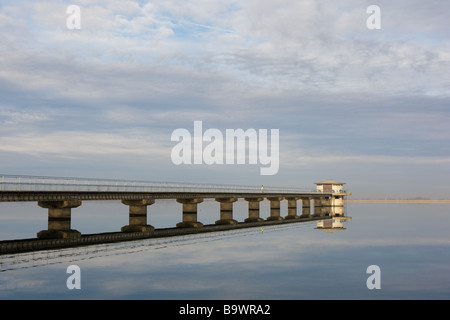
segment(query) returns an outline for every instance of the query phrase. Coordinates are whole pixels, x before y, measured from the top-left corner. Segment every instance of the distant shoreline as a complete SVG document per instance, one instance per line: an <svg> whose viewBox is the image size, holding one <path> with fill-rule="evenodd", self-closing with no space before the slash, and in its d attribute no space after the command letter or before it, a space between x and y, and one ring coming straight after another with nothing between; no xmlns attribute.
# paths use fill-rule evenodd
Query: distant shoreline
<svg viewBox="0 0 450 320"><path fill-rule="evenodd" d="M393 199L387 200L369 200L371 199L364 200L360 200L346 199L345 202L352 203L450 203L450 200L431 200L419 199L403 199L397 200Z"/></svg>

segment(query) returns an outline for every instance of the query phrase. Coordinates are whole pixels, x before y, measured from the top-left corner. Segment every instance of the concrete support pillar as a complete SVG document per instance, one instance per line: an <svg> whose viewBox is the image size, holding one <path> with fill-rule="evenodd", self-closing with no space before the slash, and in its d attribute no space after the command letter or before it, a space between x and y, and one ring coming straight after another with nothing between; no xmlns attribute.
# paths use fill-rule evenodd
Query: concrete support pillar
<svg viewBox="0 0 450 320"><path fill-rule="evenodd" d="M122 200L122 203L129 206L129 224L121 228L121 232L152 232L155 228L152 226L147 224L147 206L155 203L155 200L151 199L142 199L140 200Z"/></svg>
<svg viewBox="0 0 450 320"><path fill-rule="evenodd" d="M321 201L322 198L318 197L320 198L314 198L314 208L319 207L321 207L322 206Z"/></svg>
<svg viewBox="0 0 450 320"><path fill-rule="evenodd" d="M314 210L313 217L318 217L322 216L322 199L323 201L324 197L317 197L319 198L314 198Z"/></svg>
<svg viewBox="0 0 450 320"><path fill-rule="evenodd" d="M81 237L81 233L79 231L71 229L71 209L78 207L83 203L79 200L67 200L65 201L39 201L38 204L40 207L48 209L48 230L43 230L37 233L37 238L77 238Z"/></svg>
<svg viewBox="0 0 450 320"><path fill-rule="evenodd" d="M220 220L215 221L215 224L222 224L220 225L227 224L235 224L239 223L237 221L233 219L233 202L237 201L237 198L216 198L216 201L220 202Z"/></svg>
<svg viewBox="0 0 450 320"><path fill-rule="evenodd" d="M299 197L286 197L286 200L288 200L288 215L284 218L287 219L298 219L299 217L297 214L297 199L298 201Z"/></svg>
<svg viewBox="0 0 450 320"><path fill-rule="evenodd" d="M246 201L248 201L248 217L243 221L248 222L261 222L265 220L260 217L260 202L265 198L260 197L256 197L258 198L245 198Z"/></svg>
<svg viewBox="0 0 450 320"><path fill-rule="evenodd" d="M175 226L182 228L187 228L191 227L196 228L203 227L202 223L197 221L197 204L203 202L203 199L197 198L193 198L195 199L177 199L177 202L182 203L183 207L182 217L183 221L179 223Z"/></svg>
<svg viewBox="0 0 450 320"><path fill-rule="evenodd" d="M321 199L321 206L324 207L330 207L332 204L332 196L326 196Z"/></svg>
<svg viewBox="0 0 450 320"><path fill-rule="evenodd" d="M332 205L335 206L344 206L344 196L333 196L332 199Z"/></svg>
<svg viewBox="0 0 450 320"><path fill-rule="evenodd" d="M314 212L313 216L316 217L321 217L325 216L329 207L328 205L330 200L325 197L321 197L319 198L315 198L314 201Z"/></svg>
<svg viewBox="0 0 450 320"><path fill-rule="evenodd" d="M283 220L283 219L280 215L280 201L283 200L283 197L269 197L266 199L270 200L270 217L269 217L265 220L270 221L276 221Z"/></svg>
<svg viewBox="0 0 450 320"><path fill-rule="evenodd" d="M303 218L307 218L311 217L311 197L303 197L302 200L302 215L299 217Z"/></svg>

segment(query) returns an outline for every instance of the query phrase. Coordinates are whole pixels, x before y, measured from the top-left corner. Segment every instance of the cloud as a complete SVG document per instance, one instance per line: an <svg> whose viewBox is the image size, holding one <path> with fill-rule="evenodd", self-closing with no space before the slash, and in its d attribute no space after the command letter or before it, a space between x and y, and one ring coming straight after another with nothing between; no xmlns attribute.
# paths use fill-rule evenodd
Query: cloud
<svg viewBox="0 0 450 320"><path fill-rule="evenodd" d="M47 119L47 116L43 114L37 113L20 112L0 107L0 124L3 126L12 126L21 125L27 123L31 123L43 121Z"/></svg>
<svg viewBox="0 0 450 320"><path fill-rule="evenodd" d="M169 153L163 150L157 142L156 135L150 140L143 136L132 132L100 133L77 131L73 132L63 131L57 132L45 133L37 136L33 134L18 134L14 136L0 137L0 151L21 153L28 155L52 154L58 157L82 157L87 155L94 157L101 155L106 156L114 156L121 155L125 157L146 156L150 158L165 156Z"/></svg>
<svg viewBox="0 0 450 320"><path fill-rule="evenodd" d="M443 69L449 69L448 40L443 37L447 22L442 21L440 28L425 28L426 32L422 37L400 36L409 29L398 24L390 25L396 13L408 23L414 18L419 18L414 6L400 7L388 3L381 7L387 16L387 26L377 33L365 28L365 6L358 2L330 4L318 1L282 1L212 2L196 1L187 3L160 1L143 4L131 1L121 2L100 1L95 3L81 2L83 26L79 33L64 29L65 15L63 5L56 2L29 5L28 10L19 11L19 22L6 22L13 26L28 18L30 27L15 36L22 42L10 38L9 43L22 51L19 60L5 54L4 63L16 60L13 65L24 66L23 71L3 70L3 77L17 78L22 84L27 81L45 86L58 86L57 81L66 78L59 86L77 86L76 71L83 74L86 68L107 68L121 66L130 72L139 74L140 69L155 71L166 69L173 79L187 70L199 74L212 72L244 85L307 92L382 92L386 94L402 93L419 90L426 94L448 94L447 81L441 76ZM46 72L41 69L33 75L24 72L34 60L43 66L55 59L55 52L59 55L53 67L49 77L41 77ZM431 31L443 41L429 45ZM416 31L429 19L429 15L417 23ZM63 71L54 79L52 72ZM95 87L101 90L103 84L95 83Z"/></svg>
<svg viewBox="0 0 450 320"><path fill-rule="evenodd" d="M396 156L374 155L375 156L367 155L339 155L321 154L323 155L311 156L300 156L296 157L291 155L293 166L302 163L303 165L320 164L336 164L349 163L356 164L354 163L375 164L411 164L446 165L450 164L450 157L422 157Z"/></svg>

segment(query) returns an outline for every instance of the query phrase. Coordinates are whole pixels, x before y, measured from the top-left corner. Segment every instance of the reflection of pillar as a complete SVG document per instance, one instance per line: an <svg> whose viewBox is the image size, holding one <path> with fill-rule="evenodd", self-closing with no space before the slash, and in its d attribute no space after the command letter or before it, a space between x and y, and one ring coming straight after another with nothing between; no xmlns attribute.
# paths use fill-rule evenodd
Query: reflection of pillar
<svg viewBox="0 0 450 320"><path fill-rule="evenodd" d="M81 233L79 231L71 229L71 209L78 207L83 203L79 200L66 200L64 201L39 201L38 204L40 207L48 209L48 230L42 230L37 234L38 238L77 238L81 237Z"/></svg>
<svg viewBox="0 0 450 320"><path fill-rule="evenodd" d="M196 228L203 227L202 223L197 221L197 204L203 202L203 199L197 198L193 198L195 199L177 199L176 201L183 204L182 215L182 222L179 223L175 226L183 228L188 227L192 227Z"/></svg>
<svg viewBox="0 0 450 320"><path fill-rule="evenodd" d="M311 197L302 197L302 215L299 217L304 218L309 218L311 215Z"/></svg>
<svg viewBox="0 0 450 320"><path fill-rule="evenodd" d="M335 206L333 207L332 208L332 215L338 217L343 217L344 215L344 206Z"/></svg>
<svg viewBox="0 0 450 320"><path fill-rule="evenodd" d="M286 197L286 200L288 200L288 215L284 218L287 219L298 219L299 217L297 214L297 200L300 198L296 197Z"/></svg>
<svg viewBox="0 0 450 320"><path fill-rule="evenodd" d="M329 207L325 207L321 206L322 207L314 207L314 212L313 217L322 217L326 215L327 210L329 210Z"/></svg>
<svg viewBox="0 0 450 320"><path fill-rule="evenodd" d="M140 200L122 200L122 203L129 206L129 225L122 227L121 230L123 232L150 232L154 231L154 227L147 224L147 206L155 203L155 200L151 199L144 199Z"/></svg>
<svg viewBox="0 0 450 320"><path fill-rule="evenodd" d="M330 206L325 206L327 207L322 207L321 217L322 216L331 216L332 214L332 208L334 207Z"/></svg>
<svg viewBox="0 0 450 320"><path fill-rule="evenodd" d="M259 198L245 198L246 201L248 201L248 217L243 221L248 222L260 222L265 220L261 218L260 217L260 202L264 199L261 197L257 197Z"/></svg>
<svg viewBox="0 0 450 320"><path fill-rule="evenodd" d="M233 219L233 202L237 201L237 198L216 198L216 201L220 202L220 220L215 221L215 224L235 224L239 223L237 221Z"/></svg>
<svg viewBox="0 0 450 320"><path fill-rule="evenodd" d="M284 198L282 197L268 197L268 200L270 200L270 217L269 217L265 220L270 221L276 221L283 220L283 219L280 215L280 201Z"/></svg>

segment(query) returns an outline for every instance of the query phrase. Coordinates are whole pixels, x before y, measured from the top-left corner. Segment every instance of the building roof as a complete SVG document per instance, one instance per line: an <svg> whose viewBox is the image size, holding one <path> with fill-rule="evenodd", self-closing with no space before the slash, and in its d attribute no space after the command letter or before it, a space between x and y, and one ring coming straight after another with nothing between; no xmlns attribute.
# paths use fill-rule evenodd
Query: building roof
<svg viewBox="0 0 450 320"><path fill-rule="evenodd" d="M341 185L345 184L345 182L340 182L330 179L320 182L316 182L315 184L320 185L326 184Z"/></svg>

